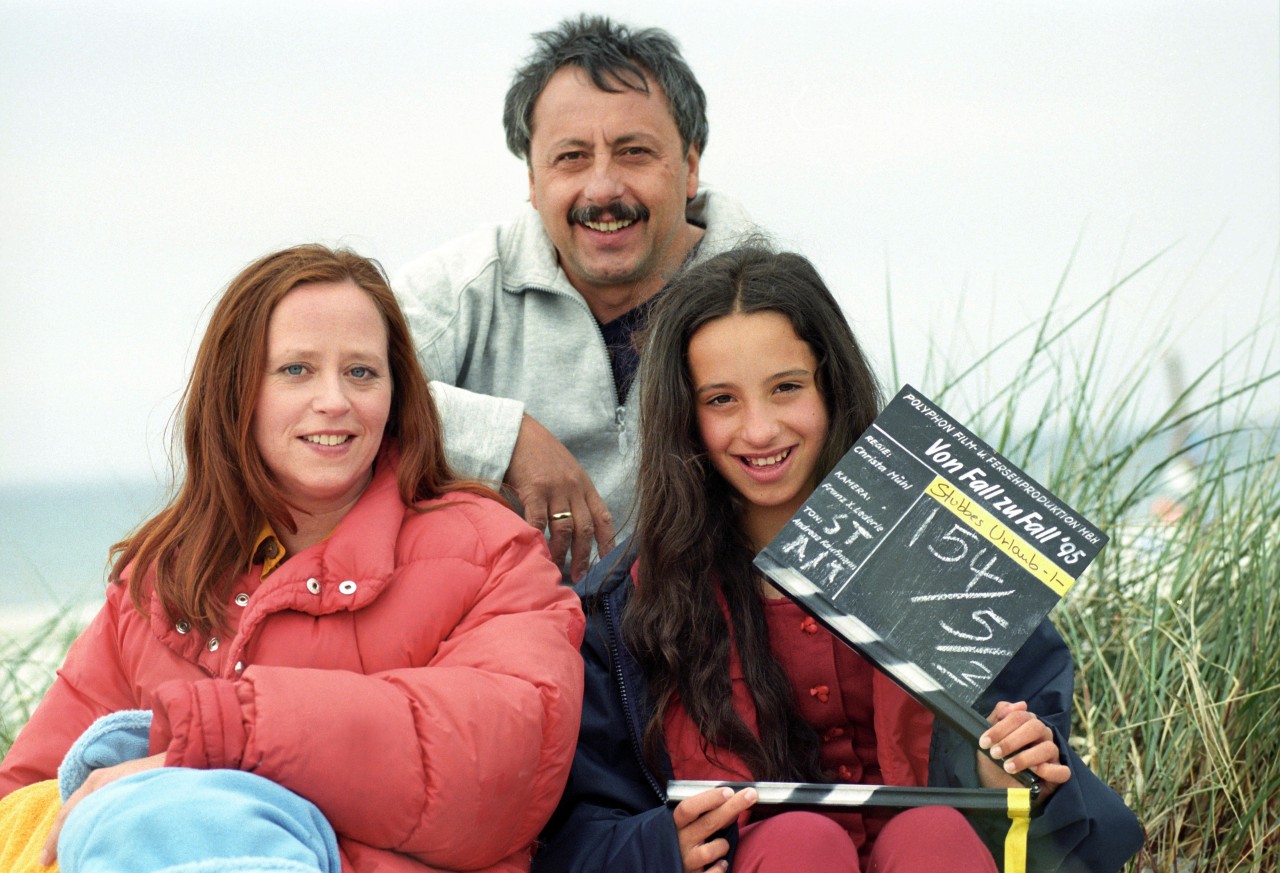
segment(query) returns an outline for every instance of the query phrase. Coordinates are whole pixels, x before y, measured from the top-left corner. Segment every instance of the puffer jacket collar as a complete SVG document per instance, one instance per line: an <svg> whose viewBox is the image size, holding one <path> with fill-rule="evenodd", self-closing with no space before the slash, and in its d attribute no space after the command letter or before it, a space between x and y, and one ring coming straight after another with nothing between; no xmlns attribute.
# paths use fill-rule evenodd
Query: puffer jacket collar
<svg viewBox="0 0 1280 873"><path fill-rule="evenodd" d="M233 664L256 628L269 614L289 610L315 615L358 610L373 602L391 581L395 563L396 540L406 508L399 496L396 472L398 455L395 445L388 440L376 457L374 477L358 500L328 538L287 559L266 580L259 579L256 567L239 575L228 596L249 600L237 617L232 610L234 626L219 633L225 638L234 632L233 640L220 639L219 634L202 634L181 620L175 622L168 617L158 594L151 592L149 624L157 639L185 660L197 662L213 675L220 675L222 664ZM228 641L234 650L218 652Z"/></svg>

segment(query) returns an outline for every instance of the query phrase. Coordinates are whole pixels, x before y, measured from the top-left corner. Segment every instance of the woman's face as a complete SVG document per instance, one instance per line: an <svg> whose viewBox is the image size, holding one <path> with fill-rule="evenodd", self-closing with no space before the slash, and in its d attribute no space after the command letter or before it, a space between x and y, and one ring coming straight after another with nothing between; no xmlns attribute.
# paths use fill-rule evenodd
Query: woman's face
<svg viewBox="0 0 1280 873"><path fill-rule="evenodd" d="M282 298L270 316L267 333L266 365L251 427L255 444L291 506L316 516L351 505L368 484L389 414L393 388L388 359L388 340L383 318L368 295L351 282L300 284Z"/></svg>
<svg viewBox="0 0 1280 873"><path fill-rule="evenodd" d="M828 416L817 382L817 361L811 347L797 336L788 318L774 311L747 314L735 313L704 324L689 341L688 354L699 434L713 466L743 499L746 532L756 547L766 546L817 485L817 460L827 438Z"/></svg>

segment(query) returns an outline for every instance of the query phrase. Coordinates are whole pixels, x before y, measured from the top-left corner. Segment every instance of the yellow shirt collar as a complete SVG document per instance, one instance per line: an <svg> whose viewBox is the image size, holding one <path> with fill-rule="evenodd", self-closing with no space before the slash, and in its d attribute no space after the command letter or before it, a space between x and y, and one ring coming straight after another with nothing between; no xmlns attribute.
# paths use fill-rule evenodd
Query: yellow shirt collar
<svg viewBox="0 0 1280 873"><path fill-rule="evenodd" d="M251 551L250 568L257 563L262 563L261 578L265 579L287 556L283 543L279 539L268 521L264 521Z"/></svg>

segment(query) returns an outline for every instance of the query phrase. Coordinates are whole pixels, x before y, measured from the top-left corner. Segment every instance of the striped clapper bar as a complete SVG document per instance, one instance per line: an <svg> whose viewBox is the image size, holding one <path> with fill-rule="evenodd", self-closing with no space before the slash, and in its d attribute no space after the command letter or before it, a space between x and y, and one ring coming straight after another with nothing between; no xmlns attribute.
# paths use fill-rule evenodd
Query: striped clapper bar
<svg viewBox="0 0 1280 873"><path fill-rule="evenodd" d="M768 575L776 586L807 612L903 688L911 696L962 735L968 737L975 749L979 749L979 737L990 725L986 719L943 687L915 663L900 655L892 645L857 617L834 607L814 584L796 569L776 563L765 551L755 557L755 566ZM1023 771L1013 776L1029 789L1031 800L1036 800L1040 793L1040 781L1029 771Z"/></svg>
<svg viewBox="0 0 1280 873"><path fill-rule="evenodd" d="M727 787L736 790L753 786L760 795L756 805L778 805L793 809L834 811L871 807L906 808L941 805L969 811L1005 812L1012 821L1004 846L1004 873L1024 873L1026 865L1026 842L1031 806L1029 789L970 789L775 782L720 782L708 780L671 780L667 786L667 804L673 807L681 801L712 788Z"/></svg>

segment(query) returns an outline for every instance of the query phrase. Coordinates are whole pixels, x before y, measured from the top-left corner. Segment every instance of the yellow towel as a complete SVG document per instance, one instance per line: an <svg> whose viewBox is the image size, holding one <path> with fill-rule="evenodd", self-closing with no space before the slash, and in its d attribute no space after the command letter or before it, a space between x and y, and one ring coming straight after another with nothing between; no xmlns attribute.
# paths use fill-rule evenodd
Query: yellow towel
<svg viewBox="0 0 1280 873"><path fill-rule="evenodd" d="M0 871L7 873L58 873L58 864L45 868L38 861L46 837L61 807L58 780L48 780L19 789L0 800Z"/></svg>

